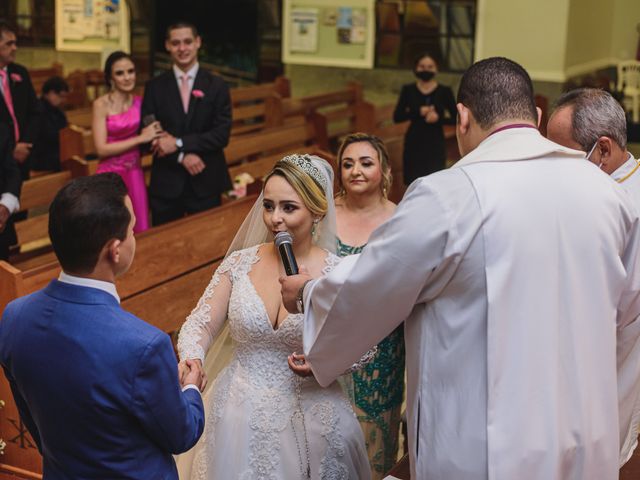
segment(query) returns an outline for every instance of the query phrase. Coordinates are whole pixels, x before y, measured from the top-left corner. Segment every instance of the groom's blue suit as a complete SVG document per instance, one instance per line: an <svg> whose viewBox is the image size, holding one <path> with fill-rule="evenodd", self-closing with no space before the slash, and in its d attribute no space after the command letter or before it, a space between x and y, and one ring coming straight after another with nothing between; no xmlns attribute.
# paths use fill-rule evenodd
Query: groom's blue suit
<svg viewBox="0 0 640 480"><path fill-rule="evenodd" d="M204 412L200 393L194 389L181 390L177 376L177 364L169 338L166 334L123 310L111 294L95 288L73 285L55 280L44 289L8 304L0 324L0 360L9 381L22 418L43 455L44 479L177 479L177 473L171 453L185 452L196 443L204 428Z"/></svg>

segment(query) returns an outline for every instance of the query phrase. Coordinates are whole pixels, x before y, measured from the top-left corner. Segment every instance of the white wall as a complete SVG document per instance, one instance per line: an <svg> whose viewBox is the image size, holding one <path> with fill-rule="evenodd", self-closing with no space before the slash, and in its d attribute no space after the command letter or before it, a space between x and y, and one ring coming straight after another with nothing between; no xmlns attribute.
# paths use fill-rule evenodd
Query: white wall
<svg viewBox="0 0 640 480"><path fill-rule="evenodd" d="M615 61L632 59L636 57L636 50L638 46L638 40L639 36L637 29L640 22L640 0L615 0L612 29L611 58Z"/></svg>
<svg viewBox="0 0 640 480"><path fill-rule="evenodd" d="M475 60L494 56L506 56L523 65L529 72L534 80L542 81L563 82L569 77L588 73L601 68L615 65L618 60L635 58L638 36L636 28L640 20L640 0L478 0Z"/></svg>
<svg viewBox="0 0 640 480"><path fill-rule="evenodd" d="M611 65L611 48L614 12L615 0L571 0L568 19L565 70L565 75L569 77L586 73Z"/></svg>
<svg viewBox="0 0 640 480"><path fill-rule="evenodd" d="M570 0L478 0L475 60L495 56L505 56L523 65L535 80L564 82L566 36Z"/></svg>

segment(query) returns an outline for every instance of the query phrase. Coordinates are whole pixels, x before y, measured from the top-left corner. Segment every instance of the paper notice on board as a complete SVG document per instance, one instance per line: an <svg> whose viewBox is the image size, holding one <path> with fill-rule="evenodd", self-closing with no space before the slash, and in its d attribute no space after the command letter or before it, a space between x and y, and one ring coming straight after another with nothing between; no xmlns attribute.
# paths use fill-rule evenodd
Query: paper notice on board
<svg viewBox="0 0 640 480"><path fill-rule="evenodd" d="M315 52L317 49L318 35L318 9L314 8L295 8L291 10L291 32L289 46L290 52Z"/></svg>

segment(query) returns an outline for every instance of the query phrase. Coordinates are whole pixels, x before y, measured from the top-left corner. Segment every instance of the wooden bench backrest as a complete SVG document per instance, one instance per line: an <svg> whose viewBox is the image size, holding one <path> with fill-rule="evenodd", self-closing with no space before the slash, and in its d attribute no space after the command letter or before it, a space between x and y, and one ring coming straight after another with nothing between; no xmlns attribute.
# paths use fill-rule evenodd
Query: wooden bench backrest
<svg viewBox="0 0 640 480"><path fill-rule="evenodd" d="M344 104L353 105L362 100L362 86L357 82L350 82L345 89L318 94L297 98L293 98L283 99L283 110L285 116L301 114L307 114L313 111L317 111L323 108L339 106Z"/></svg>
<svg viewBox="0 0 640 480"><path fill-rule="evenodd" d="M278 77L274 82L230 89L230 94L232 106L232 117L233 121L231 135L243 134L281 125L283 120L281 99L290 96L289 80L284 77Z"/></svg>
<svg viewBox="0 0 640 480"><path fill-rule="evenodd" d="M23 183L20 201L20 208L22 212L39 206L49 205L59 190L71 180L72 176L70 171L62 171L41 176L28 180Z"/></svg>
<svg viewBox="0 0 640 480"><path fill-rule="evenodd" d="M118 281L118 290L123 302L168 283L191 271L209 265L223 257L236 232L255 200L255 195L215 209L200 213L159 227L155 227L137 236L136 256L129 272ZM22 271L5 262L0 262L0 312L9 301L42 288L59 275L61 265L54 260L28 270ZM149 322L155 324L151 317Z"/></svg>
<svg viewBox="0 0 640 480"><path fill-rule="evenodd" d="M250 160L256 157L271 153L289 150L296 147L301 147L313 143L315 134L313 126L310 123L306 122L295 125L279 127L252 134L234 138L224 150L227 165L234 165L244 161Z"/></svg>
<svg viewBox="0 0 640 480"><path fill-rule="evenodd" d="M91 154L95 154L96 151L91 130L74 125L70 125L60 130L59 134L60 140L60 159L63 164L70 159L74 157L84 158Z"/></svg>
<svg viewBox="0 0 640 480"><path fill-rule="evenodd" d="M63 69L62 64L57 63L53 63L51 67L33 69L29 69L29 75L33 85L35 91L37 96L40 96L42 89L43 84L50 78L56 76L61 77L63 74Z"/></svg>
<svg viewBox="0 0 640 480"><path fill-rule="evenodd" d="M81 127L88 129L91 129L93 116L92 109L91 107L85 107L66 111L67 120L69 124Z"/></svg>
<svg viewBox="0 0 640 480"><path fill-rule="evenodd" d="M72 167L65 171L43 175L28 180L23 183L20 204L21 211L27 211L33 209L46 210L59 190L74 177L87 175L90 173L87 167L74 160L70 160L67 165ZM18 245L22 246L28 243L45 239L46 245L48 236L48 213L41 213L34 216L30 214L28 218L16 222L15 226L18 239Z"/></svg>

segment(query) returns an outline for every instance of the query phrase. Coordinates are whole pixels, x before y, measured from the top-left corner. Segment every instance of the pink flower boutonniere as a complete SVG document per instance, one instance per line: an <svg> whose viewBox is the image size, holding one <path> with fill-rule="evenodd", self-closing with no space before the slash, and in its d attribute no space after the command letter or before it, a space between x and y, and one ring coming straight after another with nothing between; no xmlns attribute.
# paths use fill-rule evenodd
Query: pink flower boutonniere
<svg viewBox="0 0 640 480"><path fill-rule="evenodd" d="M19 74L15 73L11 73L10 75L10 79L14 82L21 82L22 80L22 76Z"/></svg>
<svg viewBox="0 0 640 480"><path fill-rule="evenodd" d="M200 98L204 97L204 93L203 91L198 89L194 89L192 92L192 95L196 98Z"/></svg>

